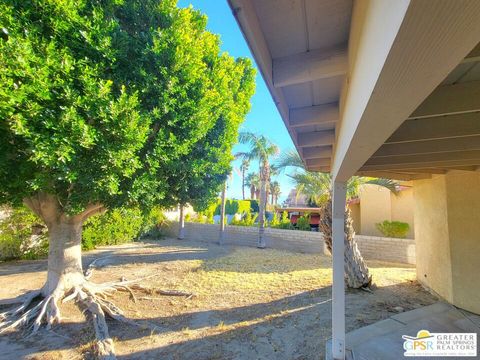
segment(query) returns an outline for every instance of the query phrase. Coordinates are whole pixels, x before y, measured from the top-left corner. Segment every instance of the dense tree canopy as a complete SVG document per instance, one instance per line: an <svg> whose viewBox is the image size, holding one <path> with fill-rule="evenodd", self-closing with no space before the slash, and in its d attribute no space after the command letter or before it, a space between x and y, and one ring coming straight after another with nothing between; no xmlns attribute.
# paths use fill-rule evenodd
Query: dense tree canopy
<svg viewBox="0 0 480 360"><path fill-rule="evenodd" d="M254 73L249 60L240 59L235 62L229 57L224 57L225 67L230 74L223 79L228 80L223 84L224 102L214 126L207 132L206 136L193 145L192 151L182 156L169 167L171 172L168 178L169 190L169 198L171 205L178 204L184 205L188 203L194 206L197 211L203 211L217 196L222 185L231 171L231 162L233 158L231 150L236 141L239 127L250 108L250 98L254 90Z"/></svg>
<svg viewBox="0 0 480 360"><path fill-rule="evenodd" d="M197 155L218 162L219 169L208 168L216 174L225 175L229 147L237 132L238 124L246 113L253 90L253 75L250 63L246 60L235 61L226 54L219 54L219 38L205 30L206 17L190 8L179 9L174 0L114 0L94 1L4 0L0 5L0 119L0 202L18 203L39 192L54 193L65 212L77 213L92 203L103 203L107 208L131 201L146 205L169 200L167 194L172 189L167 177L177 173L177 164L198 161ZM199 173L198 182L207 172L201 165L193 164L183 170Z"/></svg>

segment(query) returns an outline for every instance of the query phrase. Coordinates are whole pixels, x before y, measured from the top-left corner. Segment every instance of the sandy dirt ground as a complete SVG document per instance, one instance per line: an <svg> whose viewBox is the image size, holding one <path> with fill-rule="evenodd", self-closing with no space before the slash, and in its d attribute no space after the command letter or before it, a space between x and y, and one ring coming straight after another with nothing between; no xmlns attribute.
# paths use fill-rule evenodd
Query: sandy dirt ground
<svg viewBox="0 0 480 360"><path fill-rule="evenodd" d="M144 329L108 320L118 359L323 359L326 341L331 334L331 264L329 256L297 253L266 249L231 247L167 239L155 242L142 242L104 248L84 254L84 263L89 264L93 259L101 257L99 269L95 271L91 280L98 283L113 280L149 277L141 283L154 289L177 290L192 293L192 296L166 296L136 292L136 304L128 293L117 293L111 298L129 317L144 325ZM368 261L374 280L373 292L347 290L347 331L384 319L400 311L406 311L434 303L436 299L415 282L415 269L407 265ZM61 306L64 322L48 330L44 329L31 338L25 338L19 331L0 336L0 359L94 359L94 331L92 325L73 302ZM46 260L0 263L0 299L12 298L42 285L46 276ZM155 325L157 330L153 332L146 327Z"/></svg>

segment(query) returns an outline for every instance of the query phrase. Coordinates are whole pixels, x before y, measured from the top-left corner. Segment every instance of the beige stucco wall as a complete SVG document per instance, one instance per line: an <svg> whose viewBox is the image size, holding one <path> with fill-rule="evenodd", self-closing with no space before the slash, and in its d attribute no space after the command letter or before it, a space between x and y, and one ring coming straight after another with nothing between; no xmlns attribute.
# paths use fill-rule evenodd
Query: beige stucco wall
<svg viewBox="0 0 480 360"><path fill-rule="evenodd" d="M376 236L383 236L377 229L375 224L385 220L407 222L410 226L410 230L406 237L411 239L414 238L414 229L413 192L412 188L405 188L396 195L392 193L387 189L372 185L365 185L361 187L360 196L360 203L359 208L360 212L356 218L354 216L354 225L356 232L363 235Z"/></svg>
<svg viewBox="0 0 480 360"><path fill-rule="evenodd" d="M477 277L480 272L480 172L452 172L445 175L435 176L431 179L415 181L414 187L415 207L415 228L417 267L417 276L420 281L446 300L457 306L476 313L480 313L480 282Z"/></svg>
<svg viewBox="0 0 480 360"><path fill-rule="evenodd" d="M360 234L361 232L361 220L360 205L359 203L355 203L353 204L349 204L348 206L350 210L354 228L355 232L355 233Z"/></svg>
<svg viewBox="0 0 480 360"><path fill-rule="evenodd" d="M362 235L383 236L376 228L375 224L387 220L391 220L391 209L390 190L373 185L364 185L360 191L361 233Z"/></svg>
<svg viewBox="0 0 480 360"><path fill-rule="evenodd" d="M391 205L391 221L399 221L408 223L410 225L410 229L407 235L407 238L414 238L414 208L413 188L406 188L396 194L390 193Z"/></svg>

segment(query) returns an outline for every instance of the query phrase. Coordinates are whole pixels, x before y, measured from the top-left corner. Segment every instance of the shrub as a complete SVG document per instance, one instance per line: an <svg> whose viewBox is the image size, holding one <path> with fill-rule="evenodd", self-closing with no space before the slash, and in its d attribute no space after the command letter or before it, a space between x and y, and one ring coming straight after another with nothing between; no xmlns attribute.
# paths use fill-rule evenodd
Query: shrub
<svg viewBox="0 0 480 360"><path fill-rule="evenodd" d="M311 231L310 220L310 214L306 213L302 216L301 216L297 219L297 223L296 225L298 230L307 231Z"/></svg>
<svg viewBox="0 0 480 360"><path fill-rule="evenodd" d="M274 226L275 225L271 225L272 227L282 229L291 230L295 229L290 220L288 217L288 213L287 211L283 211L282 214L282 216L278 224Z"/></svg>
<svg viewBox="0 0 480 360"><path fill-rule="evenodd" d="M239 200L227 199L225 206L225 214L230 215L247 213L248 212L258 212L258 202L255 200ZM213 204L203 212L207 214L211 212L215 215L221 215L221 200L217 198L217 202Z"/></svg>
<svg viewBox="0 0 480 360"><path fill-rule="evenodd" d="M255 222L258 216L258 214L251 215L253 214L249 211L244 213L241 220L232 219L230 225L245 226L254 226L255 224Z"/></svg>
<svg viewBox="0 0 480 360"><path fill-rule="evenodd" d="M48 255L48 238L45 226L39 218L28 209L24 207L20 207L11 210L7 216L0 221L0 261L19 259L34 259Z"/></svg>
<svg viewBox="0 0 480 360"><path fill-rule="evenodd" d="M162 228L166 220L161 209L156 207L147 212L143 212L137 208L123 208L115 209L103 214L92 217L85 222L82 237L82 247L87 250L103 245L114 245L133 241L141 236L144 237L157 237L162 235Z"/></svg>
<svg viewBox="0 0 480 360"><path fill-rule="evenodd" d="M275 228L279 226L280 222L280 220L278 218L278 213L276 212L274 212L272 218L272 219L269 224L270 227Z"/></svg>
<svg viewBox="0 0 480 360"><path fill-rule="evenodd" d="M409 224L407 223L396 221L390 221L386 220L376 224L376 228L386 237L401 238L405 238L410 228Z"/></svg>

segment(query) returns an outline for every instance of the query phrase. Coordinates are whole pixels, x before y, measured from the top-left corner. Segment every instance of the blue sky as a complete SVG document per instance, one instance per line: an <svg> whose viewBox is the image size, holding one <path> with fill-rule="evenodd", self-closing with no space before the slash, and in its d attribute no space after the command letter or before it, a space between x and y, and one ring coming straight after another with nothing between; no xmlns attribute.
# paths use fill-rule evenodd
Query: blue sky
<svg viewBox="0 0 480 360"><path fill-rule="evenodd" d="M252 99L252 106L251 110L242 126L242 130L246 130L265 135L280 147L281 152L294 147L289 135L266 86L258 70L257 72L256 87L256 93ZM250 57L254 62L253 57L233 16L226 0L180 0L177 4L181 7L185 7L191 4L194 8L199 10L208 16L208 29L214 33L219 34L222 42L222 50L227 52L234 57ZM229 181L228 198L234 198L241 199L242 195L241 188L241 178L237 172L233 170L233 178ZM275 179L280 182L282 193L280 197L280 201L284 200L293 186L289 178L283 174ZM245 146L239 144L234 148L234 152L247 150ZM253 171L258 172L258 164L251 164L249 171ZM239 168L239 160L233 163L235 168Z"/></svg>

